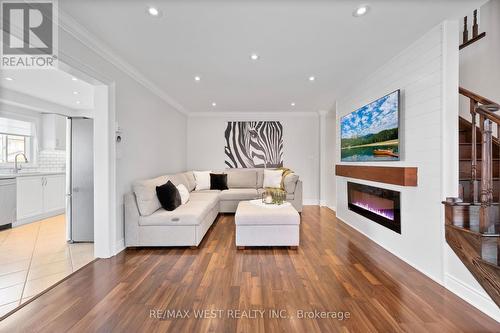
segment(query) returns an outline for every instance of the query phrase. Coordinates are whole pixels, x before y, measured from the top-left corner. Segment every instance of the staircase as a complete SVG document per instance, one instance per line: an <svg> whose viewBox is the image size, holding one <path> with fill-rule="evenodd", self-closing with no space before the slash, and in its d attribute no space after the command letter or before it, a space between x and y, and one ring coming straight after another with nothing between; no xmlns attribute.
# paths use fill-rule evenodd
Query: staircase
<svg viewBox="0 0 500 333"><path fill-rule="evenodd" d="M471 121L459 117L459 180L460 198L447 198L445 202L445 233L447 242L464 264L500 308L500 169L500 116L495 113L500 109L498 104L461 87L458 93L469 98L470 104ZM493 124L497 124L497 137L493 136Z"/></svg>

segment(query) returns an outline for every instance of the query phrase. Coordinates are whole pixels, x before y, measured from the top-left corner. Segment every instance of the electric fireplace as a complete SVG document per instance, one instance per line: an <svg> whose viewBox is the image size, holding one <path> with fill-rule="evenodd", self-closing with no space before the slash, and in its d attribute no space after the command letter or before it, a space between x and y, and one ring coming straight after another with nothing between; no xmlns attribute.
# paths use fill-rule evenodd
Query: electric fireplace
<svg viewBox="0 0 500 333"><path fill-rule="evenodd" d="M353 211L400 234L401 230L400 203L400 192L371 186L349 182L347 183L348 191L348 208Z"/></svg>

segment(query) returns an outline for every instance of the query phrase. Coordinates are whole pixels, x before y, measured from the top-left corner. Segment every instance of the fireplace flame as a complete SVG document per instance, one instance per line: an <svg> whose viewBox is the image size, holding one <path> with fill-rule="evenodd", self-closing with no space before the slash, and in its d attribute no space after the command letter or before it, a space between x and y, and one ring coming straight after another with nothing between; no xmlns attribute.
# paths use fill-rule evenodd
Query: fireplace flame
<svg viewBox="0 0 500 333"><path fill-rule="evenodd" d="M389 209L379 209L372 207L369 205L365 203L361 202L353 202L352 204L359 207L376 214L383 217L392 220L390 221L394 221L394 211Z"/></svg>

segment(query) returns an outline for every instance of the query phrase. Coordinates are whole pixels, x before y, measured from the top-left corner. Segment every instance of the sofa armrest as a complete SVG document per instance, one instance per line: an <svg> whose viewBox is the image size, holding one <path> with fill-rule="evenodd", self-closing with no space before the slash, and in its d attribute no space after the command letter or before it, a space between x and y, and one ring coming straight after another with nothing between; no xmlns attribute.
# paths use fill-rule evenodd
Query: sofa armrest
<svg viewBox="0 0 500 333"><path fill-rule="evenodd" d="M302 181L299 179L296 184L294 195L294 199L291 202L292 204L299 213L302 212L303 204L303 194Z"/></svg>
<svg viewBox="0 0 500 333"><path fill-rule="evenodd" d="M139 245L138 235L139 227L139 219L140 215L135 195L134 193L128 193L124 195L125 221L125 245L126 247Z"/></svg>

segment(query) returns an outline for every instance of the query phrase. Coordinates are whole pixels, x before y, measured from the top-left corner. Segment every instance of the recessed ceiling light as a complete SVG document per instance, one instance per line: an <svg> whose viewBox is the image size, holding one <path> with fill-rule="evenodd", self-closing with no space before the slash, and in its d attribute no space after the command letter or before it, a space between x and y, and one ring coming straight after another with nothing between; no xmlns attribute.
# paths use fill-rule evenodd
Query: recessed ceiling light
<svg viewBox="0 0 500 333"><path fill-rule="evenodd" d="M80 93L77 91L73 91L74 96L75 95L78 95Z"/></svg>
<svg viewBox="0 0 500 333"><path fill-rule="evenodd" d="M355 17L359 17L367 14L369 10L370 7L367 5L360 5L354 10L353 15Z"/></svg>
<svg viewBox="0 0 500 333"><path fill-rule="evenodd" d="M81 102L80 101L76 101L76 104L80 104Z"/></svg>
<svg viewBox="0 0 500 333"><path fill-rule="evenodd" d="M152 7L148 7L147 11L149 15L156 17L158 17L160 15L160 11L156 8L151 6Z"/></svg>
<svg viewBox="0 0 500 333"><path fill-rule="evenodd" d="M76 77L72 77L72 81L77 81L78 79Z"/></svg>
<svg viewBox="0 0 500 333"><path fill-rule="evenodd" d="M315 77L314 76L310 76L308 79L310 80L308 81L314 81L315 79Z"/></svg>
<svg viewBox="0 0 500 333"><path fill-rule="evenodd" d="M11 77L5 77L5 80L9 81L13 81L14 79Z"/></svg>
<svg viewBox="0 0 500 333"><path fill-rule="evenodd" d="M290 104L293 108L295 106L295 102L293 102Z"/></svg>
<svg viewBox="0 0 500 333"><path fill-rule="evenodd" d="M212 102L211 104L214 108L217 104L215 102Z"/></svg>
<svg viewBox="0 0 500 333"><path fill-rule="evenodd" d="M259 55L255 53L251 54L250 58L253 60L258 60L259 59Z"/></svg>
<svg viewBox="0 0 500 333"><path fill-rule="evenodd" d="M195 76L194 79L196 81L200 81L201 79L201 77L199 76Z"/></svg>

